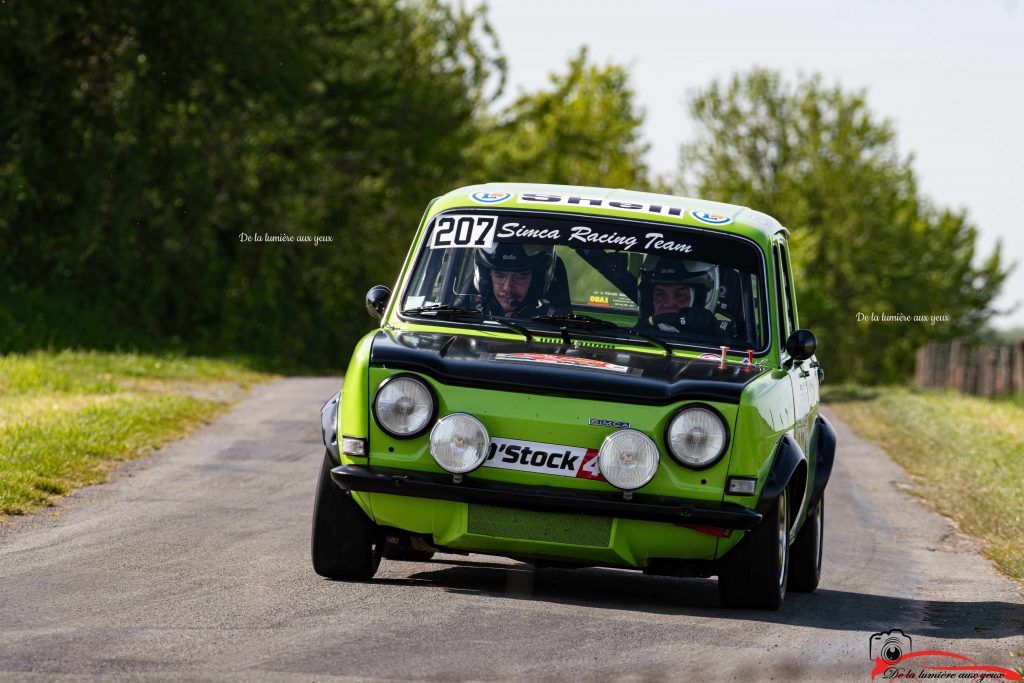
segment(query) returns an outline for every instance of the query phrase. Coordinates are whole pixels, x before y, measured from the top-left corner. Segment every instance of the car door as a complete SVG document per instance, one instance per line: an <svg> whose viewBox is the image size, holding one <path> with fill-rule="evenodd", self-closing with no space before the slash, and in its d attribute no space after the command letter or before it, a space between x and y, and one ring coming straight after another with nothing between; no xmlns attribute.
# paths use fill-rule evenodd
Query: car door
<svg viewBox="0 0 1024 683"><path fill-rule="evenodd" d="M784 238L780 237L773 243L773 258L776 277L776 286L781 365L788 373L793 391L793 406L794 410L793 437L808 458L808 483L813 481L815 460L811 452L812 428L817 409L817 374L811 371L810 360L795 361L786 350L786 340L799 326L787 244Z"/></svg>

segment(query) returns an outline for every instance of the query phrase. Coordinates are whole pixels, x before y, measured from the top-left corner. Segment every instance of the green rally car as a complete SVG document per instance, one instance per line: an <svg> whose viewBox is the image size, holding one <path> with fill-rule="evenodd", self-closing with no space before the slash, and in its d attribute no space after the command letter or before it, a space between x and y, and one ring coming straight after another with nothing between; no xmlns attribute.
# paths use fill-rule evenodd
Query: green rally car
<svg viewBox="0 0 1024 683"><path fill-rule="evenodd" d="M393 291L378 285L367 294L367 309L381 324L357 343L341 391L327 402L321 414L326 454L320 475L311 536L314 571L332 579L366 580L373 576L382 558L427 561L435 551L503 555L540 565L620 567L661 575L719 578L720 599L725 606L777 609L788 590L810 592L819 584L823 542L824 494L835 455L836 434L819 411L819 368L814 335L800 327L785 229L772 217L743 207L679 197L599 188L501 183L460 188L430 202Z"/></svg>

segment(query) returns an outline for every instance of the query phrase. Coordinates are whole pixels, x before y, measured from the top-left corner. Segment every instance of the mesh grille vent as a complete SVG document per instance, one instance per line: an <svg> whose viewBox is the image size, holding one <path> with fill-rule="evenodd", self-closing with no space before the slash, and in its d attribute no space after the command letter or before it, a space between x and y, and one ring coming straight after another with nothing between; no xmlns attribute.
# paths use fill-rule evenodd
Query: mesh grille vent
<svg viewBox="0 0 1024 683"><path fill-rule="evenodd" d="M584 347L606 348L610 349L615 348L615 344L583 340L577 340L573 339L573 345ZM535 340L542 343L555 344L562 344L562 339L554 337L535 337Z"/></svg>
<svg viewBox="0 0 1024 683"><path fill-rule="evenodd" d="M608 547L610 541L612 518L559 513L538 512L475 504L469 504L468 519L468 532L472 534L512 539L538 541L595 547Z"/></svg>

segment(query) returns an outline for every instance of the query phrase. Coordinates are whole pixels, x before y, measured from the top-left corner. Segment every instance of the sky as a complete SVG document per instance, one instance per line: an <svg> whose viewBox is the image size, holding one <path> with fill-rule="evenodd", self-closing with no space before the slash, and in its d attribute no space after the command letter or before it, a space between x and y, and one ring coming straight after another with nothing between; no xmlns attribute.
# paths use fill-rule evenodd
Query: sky
<svg viewBox="0 0 1024 683"><path fill-rule="evenodd" d="M865 90L870 111L894 123L902 153L912 153L921 191L939 206L967 209L969 220L980 229L980 254L989 254L999 238L1006 258L1020 263L1005 285L996 305L1008 312L992 321L999 328L1024 327L1024 213L1018 208L1024 189L1024 0L852 0L845 2L791 0L631 0L489 0L489 14L510 67L504 102L521 92L546 88L550 72L562 71L581 45L587 45L593 62L626 65L645 117L645 136L651 147L648 160L653 173L675 173L679 145L693 137L694 129L683 104L688 96L713 81L756 66L777 69L789 78L816 72L846 90Z"/></svg>

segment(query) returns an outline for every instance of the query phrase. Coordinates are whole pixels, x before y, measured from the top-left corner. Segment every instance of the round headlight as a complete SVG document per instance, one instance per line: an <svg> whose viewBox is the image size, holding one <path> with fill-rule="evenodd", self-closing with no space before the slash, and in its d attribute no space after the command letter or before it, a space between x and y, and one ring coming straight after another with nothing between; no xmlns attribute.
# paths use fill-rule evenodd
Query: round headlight
<svg viewBox="0 0 1024 683"><path fill-rule="evenodd" d="M666 430L666 440L669 451L680 464L692 468L699 469L708 467L718 460L725 451L728 443L728 430L724 421L718 413L709 407L701 406L692 406L679 411L671 420Z"/></svg>
<svg viewBox="0 0 1024 683"><path fill-rule="evenodd" d="M481 465L486 457L490 441L489 435L485 427L477 418L465 413L452 413L440 419L430 432L430 451L433 458L443 469L454 474L460 474L472 471Z"/></svg>
<svg viewBox="0 0 1024 683"><path fill-rule="evenodd" d="M659 461L659 453L655 442L642 432L631 429L623 429L613 433L606 437L598 453L598 463L601 473L608 482L620 489L632 490L647 484L655 475Z"/></svg>
<svg viewBox="0 0 1024 683"><path fill-rule="evenodd" d="M433 395L424 383L410 376L393 376L380 384L373 405L375 418L382 429L390 435L399 438L409 438L420 435L429 424L435 412L435 406Z"/></svg>

